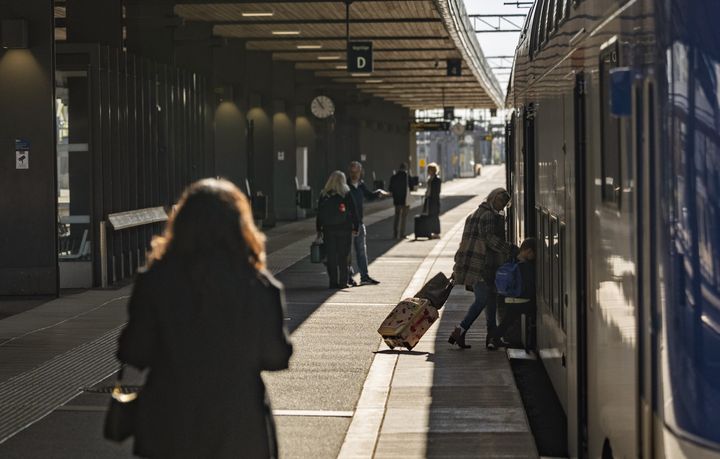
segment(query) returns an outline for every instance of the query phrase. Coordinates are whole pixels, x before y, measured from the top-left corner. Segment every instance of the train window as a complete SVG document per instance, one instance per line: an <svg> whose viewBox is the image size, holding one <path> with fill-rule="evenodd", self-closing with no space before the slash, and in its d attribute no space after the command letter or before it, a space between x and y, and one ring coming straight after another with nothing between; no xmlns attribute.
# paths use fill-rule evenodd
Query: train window
<svg viewBox="0 0 720 459"><path fill-rule="evenodd" d="M565 223L559 221L558 255L559 273L557 280L557 284L559 300L560 323L563 331L566 331L567 311L568 304L567 303L567 298L565 282L565 267L564 263L565 257Z"/></svg>
<svg viewBox="0 0 720 459"><path fill-rule="evenodd" d="M602 200L607 203L620 206L622 186L621 181L621 163L620 120L610 114L610 70L620 65L619 50L617 43L613 44L604 49L600 56L600 79L601 143L601 188Z"/></svg>
<svg viewBox="0 0 720 459"><path fill-rule="evenodd" d="M531 50L536 53L540 48L541 42L540 33L542 18L543 0L538 0L533 7L533 19L531 33Z"/></svg>
<svg viewBox="0 0 720 459"><path fill-rule="evenodd" d="M541 208L537 206L536 211L537 233L535 236L539 246L538 248L536 264L537 269L536 282L537 298L544 298L544 280L547 275L544 270L545 262L545 258L543 226L543 213Z"/></svg>
<svg viewBox="0 0 720 459"><path fill-rule="evenodd" d="M541 266L543 273L543 298L546 305L552 309L552 260L551 245L552 241L551 237L550 220L550 216L547 211L543 211L542 220L542 229L541 250L543 253L543 262Z"/></svg>
<svg viewBox="0 0 720 459"><path fill-rule="evenodd" d="M568 8L570 0L557 0L555 24L558 26L566 19Z"/></svg>
<svg viewBox="0 0 720 459"><path fill-rule="evenodd" d="M551 301L553 314L559 322L561 318L560 293L558 286L560 275L560 246L558 221L556 217L552 216L550 218L550 232L549 236L551 265L550 263L551 275Z"/></svg>

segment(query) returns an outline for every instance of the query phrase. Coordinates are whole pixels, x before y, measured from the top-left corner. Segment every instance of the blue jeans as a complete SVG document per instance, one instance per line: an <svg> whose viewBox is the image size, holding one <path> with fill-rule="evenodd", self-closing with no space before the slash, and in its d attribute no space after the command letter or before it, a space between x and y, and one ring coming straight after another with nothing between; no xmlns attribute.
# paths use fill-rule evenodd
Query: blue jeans
<svg viewBox="0 0 720 459"><path fill-rule="evenodd" d="M367 253L366 242L366 228L364 224L360 224L357 236L353 236L353 244L355 252L357 265L361 276L361 280L366 280L369 278ZM351 277L354 272L351 268Z"/></svg>
<svg viewBox="0 0 720 459"><path fill-rule="evenodd" d="M496 321L496 292L483 281L477 281L473 286L475 300L470 307L465 317L460 324L464 330L468 330L480 314L485 308L487 328L488 333L495 330L497 326Z"/></svg>

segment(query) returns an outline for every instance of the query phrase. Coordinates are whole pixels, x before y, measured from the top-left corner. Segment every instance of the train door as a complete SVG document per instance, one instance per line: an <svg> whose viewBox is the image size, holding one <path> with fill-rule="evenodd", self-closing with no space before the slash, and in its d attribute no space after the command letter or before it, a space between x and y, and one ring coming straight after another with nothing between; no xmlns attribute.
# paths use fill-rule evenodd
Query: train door
<svg viewBox="0 0 720 459"><path fill-rule="evenodd" d="M575 181L576 187L575 214L576 226L575 230L577 265L576 275L577 309L576 313L577 327L577 411L577 432L578 458L588 457L588 386L587 353L587 232L586 226L588 206L586 196L587 183L586 144L586 81L584 73L578 73L576 77L574 103L575 125Z"/></svg>

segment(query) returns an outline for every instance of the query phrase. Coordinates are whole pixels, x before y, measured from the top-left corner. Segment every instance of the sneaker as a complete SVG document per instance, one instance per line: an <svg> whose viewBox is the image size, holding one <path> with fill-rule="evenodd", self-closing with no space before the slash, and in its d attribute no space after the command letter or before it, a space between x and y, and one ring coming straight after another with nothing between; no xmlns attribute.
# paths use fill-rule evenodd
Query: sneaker
<svg viewBox="0 0 720 459"><path fill-rule="evenodd" d="M369 277L365 279L362 279L360 285L376 285L380 283L380 281L378 281L372 278Z"/></svg>
<svg viewBox="0 0 720 459"><path fill-rule="evenodd" d="M350 279L348 283L348 286L351 287L356 287L360 285L353 279Z"/></svg>
<svg viewBox="0 0 720 459"><path fill-rule="evenodd" d="M489 350L494 351L498 349L498 344L496 339L492 338L491 338L486 341L486 349Z"/></svg>

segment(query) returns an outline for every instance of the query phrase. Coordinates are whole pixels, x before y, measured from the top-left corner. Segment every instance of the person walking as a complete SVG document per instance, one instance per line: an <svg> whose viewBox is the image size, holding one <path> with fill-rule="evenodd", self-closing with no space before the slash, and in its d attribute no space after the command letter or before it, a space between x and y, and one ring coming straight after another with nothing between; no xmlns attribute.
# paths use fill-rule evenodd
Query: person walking
<svg viewBox="0 0 720 459"><path fill-rule="evenodd" d="M142 457L171 458L278 458L278 450L272 412L260 372L286 369L293 349L285 329L283 287L265 268L265 237L255 226L248 199L231 183L225 180L207 179L192 184L185 190L162 236L154 238L147 268L138 275L128 307L129 319L119 338L117 356L122 363L150 371L139 395L134 433L134 453Z"/></svg>
<svg viewBox="0 0 720 459"><path fill-rule="evenodd" d="M366 228L363 223L364 209L364 200L373 201L383 197L391 196L385 190L378 190L370 191L362 179L363 169L361 162L353 161L349 167L349 177L348 184L356 205L360 223L357 234L353 238L353 243L358 267L361 277L360 285L375 285L381 283L370 277L368 270L367 248L366 235ZM352 277L353 273L351 269L348 281L352 285L357 285Z"/></svg>
<svg viewBox="0 0 720 459"><path fill-rule="evenodd" d="M440 205L441 179L439 176L439 167L435 162L428 164L427 169L428 178L427 183L425 199L423 207L423 214L427 215L432 218L433 225L432 236L430 237L436 239L440 237L441 230L439 217L440 215Z"/></svg>
<svg viewBox="0 0 720 459"><path fill-rule="evenodd" d="M334 171L330 175L325 186L321 192L316 223L318 238L322 237L325 245L327 260L327 267L329 279L329 288L334 289L347 287L349 275L348 267L353 235L358 233L360 222L355 201L352 196L344 173L340 171Z"/></svg>
<svg viewBox="0 0 720 459"><path fill-rule="evenodd" d="M496 303L495 274L498 268L516 249L506 241L505 230L505 218L502 212L510 201L510 194L503 188L497 188L491 192L483 203L471 214L466 219L460 244L454 258L455 262L453 270L456 285L464 285L474 292L474 300L464 318L451 334L448 340L449 344L456 344L461 348L471 348L465 342L466 333L484 309L486 314L487 331L486 348L493 350L497 348L496 342L491 338L496 327Z"/></svg>
<svg viewBox="0 0 720 459"><path fill-rule="evenodd" d="M409 190L409 177L407 171L407 164L401 163L399 168L391 178L389 186L389 190L392 195L395 209L393 229L393 239L397 240L405 238L405 231L407 216L409 208L410 191Z"/></svg>

